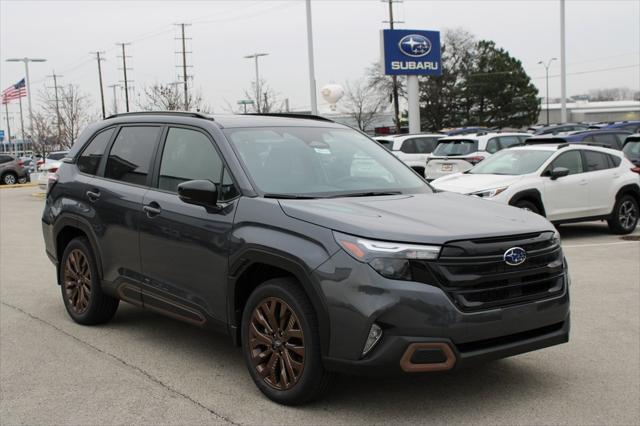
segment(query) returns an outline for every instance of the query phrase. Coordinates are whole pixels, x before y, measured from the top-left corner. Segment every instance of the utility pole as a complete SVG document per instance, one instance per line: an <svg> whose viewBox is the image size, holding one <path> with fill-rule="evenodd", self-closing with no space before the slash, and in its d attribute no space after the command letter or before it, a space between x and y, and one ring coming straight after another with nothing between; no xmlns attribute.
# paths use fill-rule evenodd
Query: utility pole
<svg viewBox="0 0 640 426"><path fill-rule="evenodd" d="M549 115L549 68L552 62L558 59L554 57L550 59L547 63L540 61L537 63L544 66L546 71L546 121L547 127L549 124L549 120L550 122Z"/></svg>
<svg viewBox="0 0 640 426"><path fill-rule="evenodd" d="M184 101L184 110L187 111L189 110L189 105L188 86L187 82L188 78L187 67L188 69L186 57L187 53L192 53L186 51L186 42L187 38L185 36L185 26L189 26L191 24L181 23L179 25L181 29L181 37L180 37L182 49L180 52L176 52L182 54L182 69L183 79Z"/></svg>
<svg viewBox="0 0 640 426"><path fill-rule="evenodd" d="M52 77L54 82L55 103L57 120L57 140L58 144L61 144L61 140L62 136L61 131L61 118L59 106L59 102L58 89L59 87L57 83L57 77L64 77L61 75L57 75L54 70L52 75L46 77Z"/></svg>
<svg viewBox="0 0 640 426"><path fill-rule="evenodd" d="M125 46L130 45L130 43L118 43L117 45L121 46L122 52L122 61L124 80L125 102L126 112L129 112L129 91L127 73L127 67L126 62L127 54L126 56Z"/></svg>
<svg viewBox="0 0 640 426"><path fill-rule="evenodd" d="M396 75L392 75L392 88L393 96L394 116L394 120L396 127L396 133L399 134L401 129L400 118L399 104L398 91L398 81ZM382 0L388 2L389 18L389 25L391 30L395 29L394 28L394 23L396 22L400 23L402 21L395 21L393 14L393 6L394 0L386 0ZM396 1L402 1L400 0L395 0Z"/></svg>
<svg viewBox="0 0 640 426"><path fill-rule="evenodd" d="M313 36L312 23L311 2L310 0L306 0L305 6L306 6L307 35L308 58L309 76L310 94L311 114L318 115L317 102L316 84L315 77L314 57L313 48Z"/></svg>
<svg viewBox="0 0 640 426"><path fill-rule="evenodd" d="M104 54L104 52L98 51L94 52L90 52L96 55L96 58L98 66L98 74L99 78L100 94L102 111L102 115L103 119L106 117L105 104L103 88L103 83L101 69L101 63L104 59L105 58L101 58L101 54Z"/></svg>
<svg viewBox="0 0 640 426"><path fill-rule="evenodd" d="M565 39L565 0L560 0L560 7L561 41L561 57L560 61L561 65L561 122L566 124L567 120L566 99L566 62Z"/></svg>
<svg viewBox="0 0 640 426"><path fill-rule="evenodd" d="M108 86L110 88L112 88L113 94L113 113L116 114L118 113L117 92L117 88L119 88L122 86L121 85L116 83Z"/></svg>
<svg viewBox="0 0 640 426"><path fill-rule="evenodd" d="M267 56L269 53L256 53L244 56L244 58L249 59L255 59L255 65L256 87L256 109L258 113L262 113L261 102L261 98L262 96L260 84L259 73L258 58L262 56Z"/></svg>
<svg viewBox="0 0 640 426"><path fill-rule="evenodd" d="M27 90L28 100L28 104L30 124L30 129L31 137L33 137L33 120L32 105L31 88L29 74L29 68L28 66L29 62L45 62L47 59L39 58L31 58L25 57L23 58L12 58L5 60L8 62L23 62L25 66L25 74Z"/></svg>

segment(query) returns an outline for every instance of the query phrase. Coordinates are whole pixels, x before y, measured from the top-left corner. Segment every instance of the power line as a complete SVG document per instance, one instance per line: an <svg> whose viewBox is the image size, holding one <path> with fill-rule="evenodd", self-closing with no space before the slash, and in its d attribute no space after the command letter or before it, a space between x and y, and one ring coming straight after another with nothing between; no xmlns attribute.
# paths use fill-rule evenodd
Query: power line
<svg viewBox="0 0 640 426"><path fill-rule="evenodd" d="M582 71L567 73L567 75L578 75L594 73L623 69L626 69L640 67L640 62L639 64L614 67L603 68L592 70ZM555 78L560 77L560 74L553 75L549 75L549 78ZM532 77L532 79L542 79L547 77L545 76L540 76L536 77Z"/></svg>

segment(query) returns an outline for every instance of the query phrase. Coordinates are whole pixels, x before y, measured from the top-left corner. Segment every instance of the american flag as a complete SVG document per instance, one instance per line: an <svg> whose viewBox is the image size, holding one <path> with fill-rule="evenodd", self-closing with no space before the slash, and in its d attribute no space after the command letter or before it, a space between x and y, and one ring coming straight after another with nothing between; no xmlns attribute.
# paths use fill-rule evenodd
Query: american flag
<svg viewBox="0 0 640 426"><path fill-rule="evenodd" d="M25 79L24 78L15 84L10 86L2 92L2 103L5 104L9 103L12 100L27 96L26 89Z"/></svg>

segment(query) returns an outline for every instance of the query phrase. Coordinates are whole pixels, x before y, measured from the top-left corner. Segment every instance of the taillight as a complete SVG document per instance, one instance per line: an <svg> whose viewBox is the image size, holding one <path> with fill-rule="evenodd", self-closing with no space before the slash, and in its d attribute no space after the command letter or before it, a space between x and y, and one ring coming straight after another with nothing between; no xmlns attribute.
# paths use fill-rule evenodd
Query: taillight
<svg viewBox="0 0 640 426"><path fill-rule="evenodd" d="M58 175L55 173L50 173L48 176L47 184L47 188L46 193L48 194L56 183L57 183L58 179Z"/></svg>
<svg viewBox="0 0 640 426"><path fill-rule="evenodd" d="M47 170L49 171L47 172L51 173L55 173L59 170L57 169L59 168L53 167Z"/></svg>
<svg viewBox="0 0 640 426"><path fill-rule="evenodd" d="M484 160L484 157L480 156L475 156L477 157L471 157L464 159L468 162L473 165L475 165Z"/></svg>
<svg viewBox="0 0 640 426"><path fill-rule="evenodd" d="M640 174L640 166L636 166L630 169L633 172Z"/></svg>
<svg viewBox="0 0 640 426"><path fill-rule="evenodd" d="M17 162L17 163L19 167L24 167L24 161L20 160Z"/></svg>
<svg viewBox="0 0 640 426"><path fill-rule="evenodd" d="M41 159L42 160L38 160L36 164L39 165L45 164L44 163L45 161Z"/></svg>

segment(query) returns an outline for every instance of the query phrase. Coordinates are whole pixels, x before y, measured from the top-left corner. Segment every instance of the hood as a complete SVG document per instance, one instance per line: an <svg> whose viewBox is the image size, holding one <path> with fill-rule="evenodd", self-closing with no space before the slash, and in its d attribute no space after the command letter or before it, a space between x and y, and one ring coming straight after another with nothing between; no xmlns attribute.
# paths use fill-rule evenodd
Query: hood
<svg viewBox="0 0 640 426"><path fill-rule="evenodd" d="M443 177L435 180L430 184L439 190L467 194L479 191L503 187L508 186L520 180L523 176L486 174L477 174L459 173L454 175Z"/></svg>
<svg viewBox="0 0 640 426"><path fill-rule="evenodd" d="M554 230L553 226L542 216L516 208L479 198L450 193L442 193L370 197L303 200L280 200L281 207L288 216L344 233L374 239L409 243L440 244L454 240L522 234L540 231Z"/></svg>

